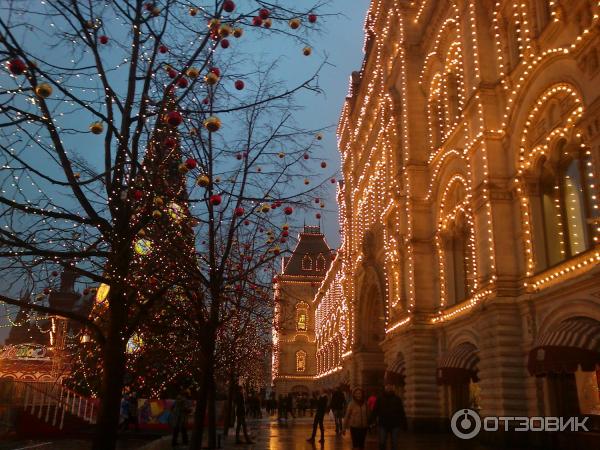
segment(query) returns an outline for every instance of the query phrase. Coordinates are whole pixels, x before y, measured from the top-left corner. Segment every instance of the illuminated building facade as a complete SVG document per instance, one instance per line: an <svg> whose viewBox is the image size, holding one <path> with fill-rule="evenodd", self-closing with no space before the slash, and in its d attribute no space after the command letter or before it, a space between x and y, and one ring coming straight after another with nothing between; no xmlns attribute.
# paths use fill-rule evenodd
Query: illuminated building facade
<svg viewBox="0 0 600 450"><path fill-rule="evenodd" d="M282 258L282 272L277 275L275 285L275 320L273 332L274 347L273 352L272 378L276 394L286 394L290 392L312 393L314 386L314 378L317 374L315 328L315 306L313 302L316 293L334 257L319 227L305 226L298 238L298 242L291 256Z"/></svg>
<svg viewBox="0 0 600 450"><path fill-rule="evenodd" d="M598 178L600 167L600 67L599 4L591 0L497 0L432 1L373 0L366 19L365 57L362 69L353 75L337 132L344 180L338 195L344 240L339 255L316 296L317 381L322 387L346 383L374 388L386 382L399 386L409 416L414 425L439 423L461 407L475 407L484 416L538 416L589 413L599 415L600 317L600 222Z"/></svg>

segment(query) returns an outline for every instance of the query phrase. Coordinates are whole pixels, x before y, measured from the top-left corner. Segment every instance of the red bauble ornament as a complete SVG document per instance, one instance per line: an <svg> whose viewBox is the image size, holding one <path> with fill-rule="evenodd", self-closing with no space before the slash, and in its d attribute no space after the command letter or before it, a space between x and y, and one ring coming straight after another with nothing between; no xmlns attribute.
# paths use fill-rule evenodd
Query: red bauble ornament
<svg viewBox="0 0 600 450"><path fill-rule="evenodd" d="M175 127L180 125L183 121L183 118L181 114L177 111L171 111L167 113L167 123L171 126Z"/></svg>
<svg viewBox="0 0 600 450"><path fill-rule="evenodd" d="M259 27L262 25L263 21L260 17L256 16L255 16L252 21L252 25Z"/></svg>
<svg viewBox="0 0 600 450"><path fill-rule="evenodd" d="M250 225L250 221L249 220L245 220L244 223L245 226Z"/></svg>
<svg viewBox="0 0 600 450"><path fill-rule="evenodd" d="M306 152L303 156L304 159L307 160L309 159L309 156Z"/></svg>
<svg viewBox="0 0 600 450"><path fill-rule="evenodd" d="M236 6L234 2L231 0L225 0L223 4L223 10L229 13L233 12Z"/></svg>
<svg viewBox="0 0 600 450"><path fill-rule="evenodd" d="M308 15L308 21L311 23L316 23L317 21L317 15L312 13Z"/></svg>
<svg viewBox="0 0 600 450"><path fill-rule="evenodd" d="M99 42L102 44L107 44L109 40L109 38L107 36L103 35L102 34L99 38Z"/></svg>
<svg viewBox="0 0 600 450"><path fill-rule="evenodd" d="M50 274L54 277L58 276L58 272L56 271L54 271Z"/></svg>
<svg viewBox="0 0 600 450"><path fill-rule="evenodd" d="M264 8L259 11L259 17L264 20L270 17L270 12L268 9Z"/></svg>
<svg viewBox="0 0 600 450"><path fill-rule="evenodd" d="M177 144L177 142L175 138L172 137L168 137L163 140L163 145L168 148L170 149L174 148Z"/></svg>
<svg viewBox="0 0 600 450"><path fill-rule="evenodd" d="M333 184L337 183L336 182L336 179L335 178L331 178L330 182Z"/></svg>
<svg viewBox="0 0 600 450"><path fill-rule="evenodd" d="M282 235L283 237L287 237L289 236L289 232L287 230L283 230L285 231L282 231Z"/></svg>
<svg viewBox="0 0 600 450"><path fill-rule="evenodd" d="M177 82L178 87L182 88L186 88L188 85L188 80L185 78L180 78Z"/></svg>
<svg viewBox="0 0 600 450"><path fill-rule="evenodd" d="M319 198L315 198L314 202L316 203L320 203L320 199Z"/></svg>
<svg viewBox="0 0 600 450"><path fill-rule="evenodd" d="M160 45L158 49L158 51L162 54L164 54L168 52L168 50L167 46L163 45Z"/></svg>
<svg viewBox="0 0 600 450"><path fill-rule="evenodd" d="M148 11L152 11L152 10L154 7L154 3L150 2L147 2L144 6L144 8Z"/></svg>
<svg viewBox="0 0 600 450"><path fill-rule="evenodd" d="M285 216L286 215L291 215L293 212L293 208L289 206L284 209Z"/></svg>
<svg viewBox="0 0 600 450"><path fill-rule="evenodd" d="M321 168L325 168L327 167L327 163L324 161L322 161L320 165L321 165Z"/></svg>
<svg viewBox="0 0 600 450"><path fill-rule="evenodd" d="M220 69L216 67L211 67L208 71L213 73L218 77L222 76L221 75Z"/></svg>
<svg viewBox="0 0 600 450"><path fill-rule="evenodd" d="M209 103L209 99L210 98L206 97L202 100L202 102L204 105L208 105Z"/></svg>
<svg viewBox="0 0 600 450"><path fill-rule="evenodd" d="M195 169L197 166L197 162L195 159L191 158L190 158L185 161L185 163L186 167L190 170Z"/></svg>
<svg viewBox="0 0 600 450"><path fill-rule="evenodd" d="M319 213L318 213L315 215L317 219L320 219L321 218L321 214Z"/></svg>
<svg viewBox="0 0 600 450"><path fill-rule="evenodd" d="M221 47L225 49L229 48L230 44L230 41L227 39L222 39L220 43Z"/></svg>
<svg viewBox="0 0 600 450"><path fill-rule="evenodd" d="M288 240L284 237L281 237L280 240L281 243L284 243Z"/></svg>
<svg viewBox="0 0 600 450"><path fill-rule="evenodd" d="M221 204L222 200L222 198L220 195L216 194L211 196L210 196L209 200L210 202L213 206L217 206Z"/></svg>
<svg viewBox="0 0 600 450"><path fill-rule="evenodd" d="M244 215L244 208L242 207L236 207L234 213L235 211L235 216L240 217Z"/></svg>
<svg viewBox="0 0 600 450"><path fill-rule="evenodd" d="M236 80L235 83L235 88L238 90L243 90L245 86L245 83L241 80Z"/></svg>
<svg viewBox="0 0 600 450"><path fill-rule="evenodd" d="M26 71L26 66L25 62L18 58L17 58L10 60L8 63L8 69L12 75L19 75Z"/></svg>
<svg viewBox="0 0 600 450"><path fill-rule="evenodd" d="M174 79L178 74L176 73L178 72L173 69L168 69L167 73L169 77L169 78Z"/></svg>
<svg viewBox="0 0 600 450"><path fill-rule="evenodd" d="M133 194L135 200L137 201L141 200L143 196L143 192L140 190L135 190Z"/></svg>
<svg viewBox="0 0 600 450"><path fill-rule="evenodd" d="M239 160L243 159L242 158L242 154L241 153L237 153L236 155L236 159Z"/></svg>

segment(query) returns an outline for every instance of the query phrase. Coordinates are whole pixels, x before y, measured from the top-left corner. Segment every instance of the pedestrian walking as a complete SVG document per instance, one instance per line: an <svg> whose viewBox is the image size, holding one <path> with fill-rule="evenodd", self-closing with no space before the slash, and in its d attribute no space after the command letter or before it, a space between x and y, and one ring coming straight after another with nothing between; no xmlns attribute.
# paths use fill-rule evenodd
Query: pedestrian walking
<svg viewBox="0 0 600 450"><path fill-rule="evenodd" d="M240 439L240 431L244 430L243 431L244 436L246 443L251 444L253 443L249 436L247 431L246 416L246 406L243 389L239 385L237 389L235 404L236 422L236 444L241 444L242 442Z"/></svg>
<svg viewBox="0 0 600 450"><path fill-rule="evenodd" d="M387 386L383 394L377 398L371 417L371 421L377 421L378 426L379 444L380 450L386 450L388 438L391 438L391 450L398 450L398 445L399 433L401 429L406 429L407 425L406 416L401 398L397 396L393 390L393 386Z"/></svg>
<svg viewBox="0 0 600 450"><path fill-rule="evenodd" d="M365 441L369 424L369 412L368 405L366 404L364 392L361 388L355 388L353 391L352 400L348 406L347 409L343 424L343 434L345 434L347 429L350 429L352 444L352 448L355 450L361 450L365 448Z"/></svg>
<svg viewBox="0 0 600 450"><path fill-rule="evenodd" d="M331 402L331 409L333 413L335 422L335 429L336 435L340 435L343 431L342 420L344 416L346 404L346 400L344 394L339 387L337 388L332 395Z"/></svg>
<svg viewBox="0 0 600 450"><path fill-rule="evenodd" d="M188 391L183 391L178 394L172 407L171 413L172 439L172 446L174 447L178 445L179 434L181 433L183 445L187 445L188 443L187 424L189 415L192 409Z"/></svg>
<svg viewBox="0 0 600 450"><path fill-rule="evenodd" d="M125 409L125 419L122 423L121 426L124 431L127 431L131 425L135 426L134 427L135 431L139 431L138 412L138 401L136 393L132 392L127 398L124 405L121 407Z"/></svg>
<svg viewBox="0 0 600 450"><path fill-rule="evenodd" d="M310 438L307 439L308 442L314 443L317 431L317 427L319 427L321 435L320 443L324 443L324 418L328 410L328 398L326 394L322 394L316 402L315 416L314 417L312 434Z"/></svg>

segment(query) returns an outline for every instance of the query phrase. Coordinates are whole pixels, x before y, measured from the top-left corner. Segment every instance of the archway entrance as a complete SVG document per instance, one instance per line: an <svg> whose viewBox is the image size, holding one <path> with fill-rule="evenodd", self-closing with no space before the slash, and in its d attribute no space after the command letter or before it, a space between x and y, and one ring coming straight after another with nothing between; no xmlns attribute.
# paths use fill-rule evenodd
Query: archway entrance
<svg viewBox="0 0 600 450"><path fill-rule="evenodd" d="M437 373L437 378L438 384L446 386L447 412L450 417L456 410L468 408L479 410L479 387L478 368L479 358L477 346L469 342L463 342L448 351L439 359Z"/></svg>

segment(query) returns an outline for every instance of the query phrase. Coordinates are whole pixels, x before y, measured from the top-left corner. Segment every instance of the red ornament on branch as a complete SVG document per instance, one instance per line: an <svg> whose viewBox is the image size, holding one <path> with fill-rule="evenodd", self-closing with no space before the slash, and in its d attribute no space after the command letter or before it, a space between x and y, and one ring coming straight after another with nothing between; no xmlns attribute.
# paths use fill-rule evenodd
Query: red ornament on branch
<svg viewBox="0 0 600 450"><path fill-rule="evenodd" d="M168 148L170 149L174 148L177 144L177 142L175 138L172 137L168 137L163 140L163 145Z"/></svg>
<svg viewBox="0 0 600 450"><path fill-rule="evenodd" d="M312 13L308 15L308 19L309 23L316 23L317 21L317 15L313 13Z"/></svg>
<svg viewBox="0 0 600 450"><path fill-rule="evenodd" d="M259 11L259 17L264 20L265 20L270 17L270 12L268 9L264 8Z"/></svg>
<svg viewBox="0 0 600 450"><path fill-rule="evenodd" d="M244 215L244 208L242 207L238 207L236 208L235 209L235 216L240 217Z"/></svg>
<svg viewBox="0 0 600 450"><path fill-rule="evenodd" d="M158 51L162 54L164 54L168 52L168 50L167 46L163 45L160 45L158 49Z"/></svg>
<svg viewBox="0 0 600 450"><path fill-rule="evenodd" d="M171 111L167 113L166 118L167 123L171 126L175 127L179 126L183 122L183 118L181 114L177 111Z"/></svg>
<svg viewBox="0 0 600 450"><path fill-rule="evenodd" d="M231 0L225 0L223 4L223 9L224 11L229 13L233 12L236 6L234 2Z"/></svg>
<svg viewBox="0 0 600 450"><path fill-rule="evenodd" d="M284 214L287 215L291 215L293 212L293 208L290 206L289 206L284 209Z"/></svg>
<svg viewBox="0 0 600 450"><path fill-rule="evenodd" d="M10 60L8 63L8 69L11 74L15 75L19 75L25 72L26 68L26 66L25 62L18 58L17 58Z"/></svg>
<svg viewBox="0 0 600 450"><path fill-rule="evenodd" d="M222 200L222 198L220 195L216 194L211 196L210 196L209 200L210 202L213 206L217 206L221 204Z"/></svg>
<svg viewBox="0 0 600 450"><path fill-rule="evenodd" d="M235 83L235 88L238 90L243 90L245 86L245 85L244 81L240 80L236 80Z"/></svg>
<svg viewBox="0 0 600 450"><path fill-rule="evenodd" d="M195 169L197 166L197 162L196 160L192 158L188 158L185 162L186 167L190 170Z"/></svg>
<svg viewBox="0 0 600 450"><path fill-rule="evenodd" d="M252 25L255 26L259 27L263 24L263 20L260 17L256 16L255 16L252 21Z"/></svg>
<svg viewBox="0 0 600 450"><path fill-rule="evenodd" d="M220 43L220 44L223 49L225 49L229 48L230 44L230 41L227 39L222 39Z"/></svg>
<svg viewBox="0 0 600 450"><path fill-rule="evenodd" d="M133 194L134 199L137 201L141 200L143 196L143 192L140 190L135 190Z"/></svg>
<svg viewBox="0 0 600 450"><path fill-rule="evenodd" d="M107 36L103 35L102 34L99 38L99 42L104 45L108 43L109 39Z"/></svg>
<svg viewBox="0 0 600 450"><path fill-rule="evenodd" d="M185 78L180 78L177 82L178 87L182 88L186 88L188 85L188 80Z"/></svg>
<svg viewBox="0 0 600 450"><path fill-rule="evenodd" d="M327 167L327 163L324 161L322 161L320 165L321 165L321 168L325 168Z"/></svg>

